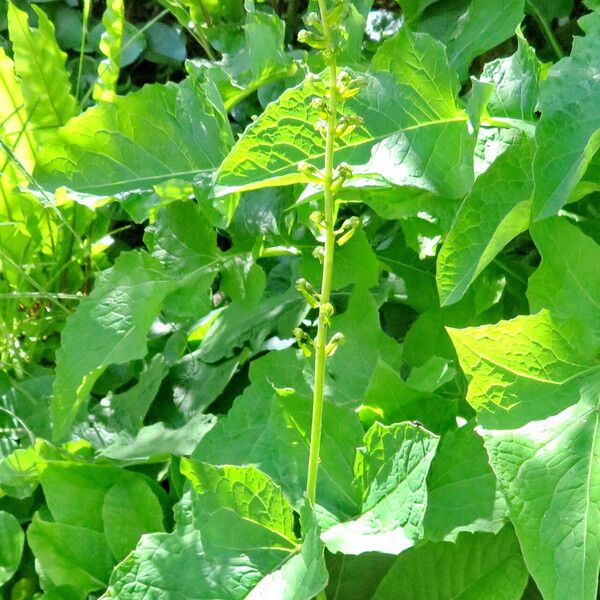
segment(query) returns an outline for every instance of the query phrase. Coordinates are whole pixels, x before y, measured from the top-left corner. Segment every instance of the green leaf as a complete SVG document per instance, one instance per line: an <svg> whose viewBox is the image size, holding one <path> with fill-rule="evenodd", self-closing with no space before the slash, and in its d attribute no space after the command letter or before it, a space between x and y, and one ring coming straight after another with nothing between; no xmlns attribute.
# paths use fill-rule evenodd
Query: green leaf
<svg viewBox="0 0 600 600"><path fill-rule="evenodd" d="M531 235L542 257L542 263L529 279L527 294L532 312L545 308L550 310L554 316L561 319L576 318L600 341L600 280L596 266L600 263L600 246L564 218L555 217L535 224L531 229Z"/></svg>
<svg viewBox="0 0 600 600"><path fill-rule="evenodd" d="M600 138L597 115L600 96L600 85L599 68L596 58L600 48L600 14L594 13L583 18L578 22L587 35L575 38L571 56L560 61L551 68L546 79L541 86L539 104L542 115L537 128L536 142L537 150L533 166L535 188L533 203L534 217L540 219L554 215L567 201L575 186L579 182L592 158L600 146Z"/></svg>
<svg viewBox="0 0 600 600"><path fill-rule="evenodd" d="M121 431L112 442L101 452L101 456L113 459L129 465L167 462L173 456L186 456L191 454L203 435L213 427L216 418L211 415L198 414L188 418L186 423L178 428L167 427L162 421L142 428L134 435Z"/></svg>
<svg viewBox="0 0 600 600"><path fill-rule="evenodd" d="M39 600L86 600L87 594L82 588L66 585L64 586L60 586L54 587L44 593Z"/></svg>
<svg viewBox="0 0 600 600"><path fill-rule="evenodd" d="M343 161L360 167L360 174L380 174L397 184L420 187L448 196L464 195L472 180L470 141L467 129L467 115L454 104L451 89L429 99L428 71L421 73L419 64L413 71L408 67L389 73L382 72L365 75L366 87L344 105L344 113L361 117L365 123L344 139L335 153L336 165ZM322 168L324 159L323 139L314 127L318 117L310 102L315 93L309 80L283 93L276 102L271 103L257 120L251 124L220 167L217 177L217 195L263 187L306 182L306 176L298 170L298 164L304 161ZM439 62L439 51L434 62L426 67L434 69ZM380 61L382 68L389 64L383 55Z"/></svg>
<svg viewBox="0 0 600 600"><path fill-rule="evenodd" d="M153 491L148 485L144 476L109 465L90 464L60 461L49 461L41 475L41 482L48 507L55 522L81 527L100 532L106 531L107 524L106 517L110 518L114 516L114 508L105 509L107 496L116 485L117 490L112 492L128 497L127 504L133 505L130 510L136 510L136 504L141 503L157 508L158 504L155 491L161 489L156 486ZM154 517L160 523L160 509ZM114 528L118 523L109 523L109 527ZM141 496L154 497L148 500ZM126 505L122 510L127 510Z"/></svg>
<svg viewBox="0 0 600 600"><path fill-rule="evenodd" d="M203 536L203 544L223 550L241 551L250 554L271 554L274 550L292 552L297 547L297 540L293 530L294 518L292 507L285 498L281 489L272 482L267 475L252 467L226 466L219 467L182 458L181 467L182 472L191 483L196 494L194 502Z"/></svg>
<svg viewBox="0 0 600 600"><path fill-rule="evenodd" d="M284 51L285 45L285 24L283 20L274 15L254 10L247 14L244 28L247 56L242 59L248 60L250 71L250 77L245 81L240 82L246 88L243 93L247 94L249 90L257 89L262 85L275 81L283 76L295 74L296 66L291 57ZM231 107L231 99L226 103Z"/></svg>
<svg viewBox="0 0 600 600"><path fill-rule="evenodd" d="M19 76L28 117L32 124L38 140L46 140L54 136L54 132L50 133L43 131L63 126L77 111L76 100L71 94L69 76L65 66L66 54L61 51L55 39L54 26L43 11L36 6L32 7L38 19L38 25L36 29L29 26L27 13L20 10L11 1L8 5L8 18L10 37L12 41L16 71Z"/></svg>
<svg viewBox="0 0 600 600"><path fill-rule="evenodd" d="M45 521L36 513L27 531L27 540L30 547L44 572L54 585L71 585L89 592L106 588L113 566L113 556L106 542L104 534L87 528Z"/></svg>
<svg viewBox="0 0 600 600"><path fill-rule="evenodd" d="M381 330L377 305L371 293L361 288L355 288L351 295L347 310L343 313L333 318L331 329L332 333L338 332L344 335L345 341L328 361L327 368L332 384L331 400L337 404L357 408L361 403L374 371L380 358L391 368L399 369L402 358L402 347L393 339Z"/></svg>
<svg viewBox="0 0 600 600"><path fill-rule="evenodd" d="M68 318L61 338L62 344L57 353L57 364L51 412L55 439L60 439L66 436L95 381L105 368L112 364L119 364L144 357L147 351L146 337L167 293L175 286L159 268L158 261L141 252L131 252L121 255L114 267L100 276L92 293L80 303L77 311ZM94 339L93 346L87 342Z"/></svg>
<svg viewBox="0 0 600 600"><path fill-rule="evenodd" d="M457 70L462 80L466 79L469 67L474 58L493 48L513 36L517 27L524 17L524 0L472 0L466 10L462 11L457 20L450 20L445 23L452 26L452 31L447 41L447 50L450 65Z"/></svg>
<svg viewBox="0 0 600 600"><path fill-rule="evenodd" d="M183 34L177 27L160 22L155 22L147 30L146 35L148 42L148 47L144 56L146 59L156 63L173 67L177 67L186 59L186 53L185 38Z"/></svg>
<svg viewBox="0 0 600 600"><path fill-rule="evenodd" d="M166 300L165 305L166 310L180 317L201 318L212 308L210 287L224 261L224 257L218 248L216 231L208 221L197 204L189 200L172 202L159 210L155 222L145 230L144 241L151 254L158 258L165 270L177 279L177 287Z"/></svg>
<svg viewBox="0 0 600 600"><path fill-rule="evenodd" d="M543 19L550 25L553 19L563 17L567 17L570 15L573 8L573 0L526 0L526 9L528 13L533 15L539 19Z"/></svg>
<svg viewBox="0 0 600 600"><path fill-rule="evenodd" d="M375 287L379 281L379 263L363 229L359 229L355 232L350 240L336 250L335 258L336 264L333 275L332 289L337 290L353 284L366 289ZM322 267L320 262L312 256L309 248L303 250L301 274L316 287L320 285Z"/></svg>
<svg viewBox="0 0 600 600"><path fill-rule="evenodd" d="M359 555L349 555L340 553L327 555L327 566L329 573L329 584L326 590L328 598L348 600L365 600L370 598L379 583L397 559L394 555L374 553L363 553Z"/></svg>
<svg viewBox="0 0 600 600"><path fill-rule="evenodd" d="M309 513L303 515L304 541L301 546L293 533L293 511L279 488L261 472L252 467L216 466L184 460L183 471L190 479L195 491L192 500L192 509L198 516L199 530L184 531L180 529L171 534L154 534L143 537L137 548L113 573L110 586L103 598L124 600L159 599L166 595L188 600L267 598L277 597L283 600L310 600L326 586L327 578L323 555L324 549Z"/></svg>
<svg viewBox="0 0 600 600"><path fill-rule="evenodd" d="M455 422L456 402L433 394L424 392L411 388L409 384L403 380L398 371L390 367L380 358L374 370L368 387L365 392L363 405L358 409L362 421L370 425L376 420L381 423L390 425L402 421L418 421L431 431L440 433L450 428Z"/></svg>
<svg viewBox="0 0 600 600"><path fill-rule="evenodd" d="M35 377L18 381L10 380L11 388L6 394L0 394L0 406L9 411L9 413L0 415L0 423L5 424L10 427L21 428L25 425L34 436L44 438L50 437L49 406L52 393L53 376L45 374ZM10 418L10 413L17 415L17 418Z"/></svg>
<svg viewBox="0 0 600 600"><path fill-rule="evenodd" d="M162 509L157 497L152 491L148 484L140 478L115 483L107 492L102 507L102 515L104 526L104 531L109 546L117 561L122 560L136 545L142 534L163 530L163 520Z"/></svg>
<svg viewBox="0 0 600 600"><path fill-rule="evenodd" d="M323 558L324 546L320 538L320 532L316 524L311 508L305 506L301 514L302 528L305 533L300 552L289 558L281 568L266 575L263 579L251 592L246 598L250 600L268 600L274 597L292 600L308 599L318 597L320 592L325 588L328 580L328 572Z"/></svg>
<svg viewBox="0 0 600 600"><path fill-rule="evenodd" d="M455 600L519 600L527 584L528 574L519 551L519 546L512 530L508 527L497 536L486 534L462 534L456 543L432 543L413 549L399 557L383 579L372 598L376 600L385 600L392 598L399 600Z"/></svg>
<svg viewBox="0 0 600 600"><path fill-rule="evenodd" d="M196 269L203 268L210 272L218 263L221 258L221 253L217 247L217 239L216 232L204 216L197 204L189 200L183 200L171 203L159 210L155 221L147 230L144 237L144 242L154 256L160 260L164 267L178 277L183 276Z"/></svg>
<svg viewBox="0 0 600 600"><path fill-rule="evenodd" d="M473 281L507 243L528 227L530 215L532 194L531 169L534 147L527 138L523 137L501 155L476 181L471 192L461 206L451 229L438 256L436 276L441 306L458 302Z"/></svg>
<svg viewBox="0 0 600 600"><path fill-rule="evenodd" d="M230 304L214 321L203 340L199 352L199 356L204 362L211 363L232 356L236 349L249 347L252 353L259 352L268 336L276 333L281 337L288 337L292 329L299 323L309 310L308 306L300 294L293 288L282 294L264 297L257 302L254 298L249 298Z"/></svg>
<svg viewBox="0 0 600 600"><path fill-rule="evenodd" d="M100 52L107 57L98 64L98 79L93 90L93 96L96 101L102 101L113 102L116 96L116 88L120 70L125 14L124 0L107 0L106 8L102 17L102 22L105 28L100 41Z"/></svg>
<svg viewBox="0 0 600 600"><path fill-rule="evenodd" d="M546 310L535 315L519 317L493 325L462 329L447 329L460 360L461 367L469 380L467 399L475 410L488 409L484 414L488 423L492 423L496 417L521 425L532 419L540 420L569 406L572 401L561 393L561 385L569 387L583 374L596 368L597 361L588 355L593 346L585 332L573 323L560 326ZM504 410L493 411L494 405ZM542 396L547 404L542 403Z"/></svg>
<svg viewBox="0 0 600 600"><path fill-rule="evenodd" d="M484 532L497 533L503 526L508 516L507 507L489 463L481 438L475 433L471 424L449 432L443 436L429 472L427 484L428 496L427 509L424 522L426 538L431 541L448 541L455 542L460 532Z"/></svg>
<svg viewBox="0 0 600 600"><path fill-rule="evenodd" d="M395 236L390 244L383 248L377 248L376 255L387 269L401 278L406 290L406 303L419 313L440 307L436 284L434 265L431 259L420 259L418 254L406 244L404 237L401 232Z"/></svg>
<svg viewBox="0 0 600 600"><path fill-rule="evenodd" d="M24 534L18 521L13 515L7 512L0 511L0 587L10 580L19 567L23 550L24 540Z"/></svg>
<svg viewBox="0 0 600 600"><path fill-rule="evenodd" d="M417 20L423 11L429 6L439 1L440 0L397 0L401 7L403 15L407 22L411 23Z"/></svg>
<svg viewBox="0 0 600 600"><path fill-rule="evenodd" d="M540 83L542 76L542 65L536 56L534 49L529 45L520 30L517 30L518 49L512 56L505 58L500 58L486 64L480 77L481 81L493 83L494 87L487 105L487 109L490 115L512 119L521 119L525 121L534 122L536 105L538 100Z"/></svg>
<svg viewBox="0 0 600 600"><path fill-rule="evenodd" d="M440 117L444 115L449 116L457 112L457 104L456 99L460 86L458 78L453 69L449 66L445 48L441 43L427 34L421 33L414 33L405 25L393 36L382 43L372 59L372 68L376 71L386 71L398 76L399 84L411 87L415 99L420 96L420 102L429 104L431 109L436 107Z"/></svg>
<svg viewBox="0 0 600 600"><path fill-rule="evenodd" d="M256 465L282 487L296 505L301 503L305 492L312 411L312 400L285 387L278 392L266 381L255 380L234 403L228 414L201 440L193 454L193 458L214 464ZM320 505L333 515L350 516L356 511L358 500L356 492L352 484L355 449L361 442L363 430L354 411L338 407L326 402L324 412L317 497ZM281 379L286 379L286 371L272 375ZM287 375L289 385L293 385L293 374Z"/></svg>
<svg viewBox="0 0 600 600"><path fill-rule="evenodd" d="M167 371L163 357L159 354L154 356L145 369L141 372L137 383L124 392L110 395L110 406L114 411L115 418L121 427L127 430L136 430L140 428L165 376Z"/></svg>
<svg viewBox="0 0 600 600"><path fill-rule="evenodd" d="M462 365L470 379L469 396L476 406L483 406L482 395L489 396L493 403L477 415L491 464L506 499L528 568L545 598L552 600L566 597L587 600L596 599L600 561L599 472L600 456L599 416L600 368L596 357L589 355L593 348L573 322L560 324L552 320L546 311L537 315L522 317L484 327L451 331ZM502 408L513 405L509 412Z"/></svg>
<svg viewBox="0 0 600 600"><path fill-rule="evenodd" d="M174 364L167 378L167 383L173 391L173 401L179 411L188 418L198 412L203 412L220 394L236 371L240 363L240 358L237 357L211 365L204 362L200 359L198 350L187 354Z"/></svg>
<svg viewBox="0 0 600 600"><path fill-rule="evenodd" d="M101 600L159 600L174 594L182 600L203 600L224 598L227 591L227 584L239 576L240 563L226 563L218 556L214 558L207 556L203 548L200 532L192 531L186 534L174 533L170 534L158 533L143 536L136 549L122 562L113 571L108 588ZM242 563L241 568L245 568L245 577L240 580L246 585L251 585L260 578L260 574L255 567Z"/></svg>
<svg viewBox="0 0 600 600"><path fill-rule="evenodd" d="M42 163L36 171L36 175L42 183L49 187L67 186L80 192L107 195L136 190L146 190L171 179L190 181L204 173L212 171L219 165L232 140L230 130L211 86L189 79L179 84L148 85L138 91L91 108L59 130L57 139L43 148Z"/></svg>
<svg viewBox="0 0 600 600"><path fill-rule="evenodd" d="M423 522L427 500L426 476L435 452L439 438L421 427L406 423L387 426L375 423L365 435L365 447L358 450L355 468L357 483L362 495L362 507L358 516L354 519L335 525L323 533L322 538L330 551L352 554L374 551L397 555L413 545L423 537Z"/></svg>
<svg viewBox="0 0 600 600"><path fill-rule="evenodd" d="M3 142L7 144L16 157L27 171L31 172L35 163L35 146L29 121L26 113L22 91L16 76L14 63L6 54L4 49L0 49L0 133ZM4 149L0 149L0 154L2 158L3 172L0 181L0 193L3 198L3 203L7 202L4 189L5 185L9 181L13 183L25 183L23 175L5 153Z"/></svg>

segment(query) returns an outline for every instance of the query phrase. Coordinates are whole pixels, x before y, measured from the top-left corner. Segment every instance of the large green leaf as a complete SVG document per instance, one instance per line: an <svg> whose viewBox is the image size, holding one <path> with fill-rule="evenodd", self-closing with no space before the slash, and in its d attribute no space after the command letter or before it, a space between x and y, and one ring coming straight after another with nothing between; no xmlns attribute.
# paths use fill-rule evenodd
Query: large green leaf
<svg viewBox="0 0 600 600"><path fill-rule="evenodd" d="M200 442L193 455L197 459L215 464L254 464L280 484L297 506L301 502L305 491L312 410L312 403L309 398L292 392L291 388L274 389L268 381L256 381L238 398L229 412ZM358 505L357 494L352 484L355 449L360 445L363 431L358 418L352 410L337 407L327 402L325 406L317 496L320 505L338 517L347 517L355 513ZM286 372L269 374L274 378L285 379ZM288 386L293 385L293 379L290 375Z"/></svg>
<svg viewBox="0 0 600 600"><path fill-rule="evenodd" d="M413 545L423 537L423 523L427 501L426 477L437 446L439 438L421 427L408 423L401 423L386 427L376 422L366 434L364 448L358 449L355 469L357 485L362 495L362 505L359 516L351 520L337 524L323 533L322 537L330 551L352 554L374 551L391 554L399 554Z"/></svg>
<svg viewBox="0 0 600 600"><path fill-rule="evenodd" d="M574 323L559 326L546 310L534 316L522 316L493 325L462 329L447 328L464 372L470 378L467 399L475 410L487 409L479 414L490 425L498 418L500 423L510 423L522 425L533 419L539 420L556 413L573 403L572 398L564 395L561 386L566 385L568 389L577 384L577 378L582 374L594 371L598 361L589 353L595 348L591 337ZM503 410L493 411L494 405Z"/></svg>
<svg viewBox="0 0 600 600"><path fill-rule="evenodd" d="M104 529L108 544L115 558L120 561L136 546L138 541L143 534L163 530L163 518L162 509L158 499L148 484L141 477L116 483L110 487L104 498L102 509L102 514Z"/></svg>
<svg viewBox="0 0 600 600"><path fill-rule="evenodd" d="M554 215L566 203L572 191L583 175L593 156L600 147L600 137L598 123L598 108L600 104L600 65L597 59L600 48L600 14L594 13L580 19L579 23L586 33L584 37L575 37L571 56L560 61L551 68L547 78L542 84L539 104L542 115L537 129L536 142L537 150L533 167L535 187L533 205L535 217L539 219Z"/></svg>
<svg viewBox="0 0 600 600"><path fill-rule="evenodd" d="M531 229L531 234L542 257L542 263L530 278L527 293L531 309L535 311L545 308L549 309L555 317L564 318L577 317L600 341L600 279L597 266L600 262L600 246L564 218L555 217L535 224Z"/></svg>
<svg viewBox="0 0 600 600"><path fill-rule="evenodd" d="M293 530L294 519L292 509L279 488L265 475L253 467L216 466L184 460L182 470L191 482L194 490L190 508L197 516L198 529L176 529L174 533L145 535L136 549L114 572L109 588L103 598L118 598L122 600L145 600L173 597L189 600L260 598L277 598L283 600L310 600L324 588L327 580L323 554L324 549L308 513L304 512L303 527L305 535L303 543L296 539Z"/></svg>
<svg viewBox="0 0 600 600"><path fill-rule="evenodd" d="M55 586L71 585L82 589L87 592L106 588L114 562L113 557L103 533L86 528L43 520L37 513L27 531L27 540L29 545L45 574Z"/></svg>
<svg viewBox="0 0 600 600"><path fill-rule="evenodd" d="M519 551L519 547L512 529L507 528L497 536L486 534L462 534L456 543L430 543L411 550L399 557L378 586L372 598L376 600L458 600L519 600L527 584L528 574Z"/></svg>
<svg viewBox="0 0 600 600"><path fill-rule="evenodd" d="M13 515L7 512L0 511L0 588L12 577L19 567L23 550L24 540L24 534L18 521Z"/></svg>
<svg viewBox="0 0 600 600"><path fill-rule="evenodd" d="M436 279L442 306L455 303L461 299L469 286L505 245L518 234L527 229L530 217L532 188L531 175L531 165L534 149L533 143L524 136L501 155L476 181L471 192L461 206L451 229L438 256Z"/></svg>
<svg viewBox="0 0 600 600"><path fill-rule="evenodd" d="M77 191L105 195L141 189L146 190L157 184L173 179L191 180L216 168L230 145L231 135L227 122L219 107L220 102L213 87L189 79L179 84L149 85L124 97L118 97L111 103L104 103L88 110L59 130L57 139L46 145L36 174L42 183L51 187L67 186Z"/></svg>
<svg viewBox="0 0 600 600"><path fill-rule="evenodd" d="M456 81L445 60L442 47L427 36L417 36L404 29L384 46L375 63L378 69L391 69L392 73L380 72L365 75L366 87L345 105L344 112L364 118L364 124L347 137L336 152L336 162L345 161L360 168L360 173L379 174L400 185L421 187L446 196L464 195L472 180L472 163L471 140L467 130L467 116L455 103ZM322 168L324 159L323 137L314 129L318 116L309 104L315 93L309 79L297 87L287 90L251 124L225 160L217 175L218 194L307 181L306 176L297 169L302 160ZM438 69L446 69L438 90L431 80ZM408 55L404 57L398 50L406 50Z"/></svg>
<svg viewBox="0 0 600 600"><path fill-rule="evenodd" d="M76 312L69 317L61 338L62 344L57 353L57 367L51 411L55 439L60 439L66 436L97 377L111 364L118 364L144 357L147 351L146 336L159 311L164 298L174 287L174 283L162 271L157 260L142 252L130 252L122 255L116 262L114 267L100 276L92 293L81 302Z"/></svg>
<svg viewBox="0 0 600 600"><path fill-rule="evenodd" d="M77 110L75 98L71 95L69 76L65 66L66 54L61 51L55 39L53 24L42 10L35 6L33 8L38 20L37 29L29 26L27 13L18 9L12 1L8 5L8 18L10 37L13 47L16 70L21 80L21 86L29 119L34 126L38 139L44 139L45 130L62 126L75 115Z"/></svg>
<svg viewBox="0 0 600 600"><path fill-rule="evenodd" d="M481 438L474 432L472 423L445 434L442 438L429 472L427 484L428 499L424 525L426 539L433 541L455 541L460 532L486 532L497 533L503 526L507 518L507 507L489 463Z"/></svg>
<svg viewBox="0 0 600 600"><path fill-rule="evenodd" d="M126 511L132 511L131 515L136 514L135 519L142 519L147 516L143 507L150 505L158 509L158 514L151 515L160 530L162 516L155 492L157 488L151 489L143 475L123 470L111 465L88 464L76 462L49 461L41 475L41 483L50 513L56 522L77 526L104 533L109 529L114 532L115 527L121 526L125 529L134 523L123 522L120 526L115 516L117 511L113 501L115 493L126 500L122 509L121 521ZM131 537L124 533L120 544L124 544ZM129 550L135 545L137 538L130 546Z"/></svg>
<svg viewBox="0 0 600 600"><path fill-rule="evenodd" d="M478 419L491 464L508 504L510 513L529 570L546 600L562 599L595 600L597 591L600 560L600 419L599 415L600 369L593 347L574 323L561 324L552 320L546 311L537 315L520 317L513 320L476 328L450 331L462 365L470 381L468 398L476 408L486 405L488 409L479 412Z"/></svg>

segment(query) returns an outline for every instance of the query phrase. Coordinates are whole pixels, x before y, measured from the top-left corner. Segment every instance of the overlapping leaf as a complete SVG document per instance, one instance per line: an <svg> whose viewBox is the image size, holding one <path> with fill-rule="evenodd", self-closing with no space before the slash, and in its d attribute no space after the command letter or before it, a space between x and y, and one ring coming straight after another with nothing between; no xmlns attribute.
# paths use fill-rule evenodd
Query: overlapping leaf
<svg viewBox="0 0 600 600"><path fill-rule="evenodd" d="M515 527L528 568L545 598L552 600L566 597L590 600L596 598L600 560L600 530L599 411L600 371L593 344L588 342L573 322L562 324L553 320L546 311L537 315L521 317L494 325L450 332L464 370L470 379L468 399L477 408L488 406L478 416L490 462L509 506L510 517Z"/></svg>
<svg viewBox="0 0 600 600"><path fill-rule="evenodd" d="M131 600L158 598L174 594L187 600L261 598L277 597L283 600L310 600L324 588L327 578L323 556L323 546L318 537L318 532L307 513L304 518L305 536L302 544L294 535L292 509L278 487L264 474L252 467L216 466L186 462L182 469L195 488L190 509L197 513L199 528L177 529L172 534L155 534L143 537L137 548L114 572L109 588L103 598L115 598Z"/></svg>
<svg viewBox="0 0 600 600"><path fill-rule="evenodd" d="M378 586L372 598L378 600L386 600L392 597L402 600L464 599L469 600L520 600L527 583L527 574L513 531L507 528L497 536L486 534L462 534L455 544L446 543L428 544L412 550L400 556ZM440 574L433 578L432 573Z"/></svg>
<svg viewBox="0 0 600 600"><path fill-rule="evenodd" d="M375 423L365 435L365 447L358 450L355 468L357 484L362 496L362 505L358 516L354 519L337 524L323 533L323 539L330 550L349 554L357 554L373 551L391 554L398 554L409 548L422 538L424 517L427 500L426 477L438 443L438 438L423 428L407 423L385 426Z"/></svg>
<svg viewBox="0 0 600 600"><path fill-rule="evenodd" d="M477 179L471 192L463 202L439 255L436 275L441 305L453 304L462 298L467 288L503 247L518 234L527 229L530 217L532 192L531 165L534 149L533 143L524 136L493 163L488 170Z"/></svg>
<svg viewBox="0 0 600 600"><path fill-rule="evenodd" d="M346 138L335 154L336 162L345 161L353 165L365 165L362 171L388 176L394 183L425 188L446 195L461 195L469 185L471 176L471 156L466 114L455 103L456 81L445 61L442 47L426 36L416 37L406 29L382 51L375 68L390 69L392 73L374 72L365 76L366 88L346 104L343 112L356 115L364 120L364 124ZM314 127L318 116L309 105L314 93L310 79L283 93L248 129L221 166L217 176L218 194L307 181L298 170L298 163L305 161L322 168L324 156L323 140ZM398 61L389 61L397 48L411 50L412 56L398 56ZM441 68L446 70L439 88L431 81ZM416 66L410 62L416 58Z"/></svg>
<svg viewBox="0 0 600 600"><path fill-rule="evenodd" d="M536 137L537 150L533 164L534 188L533 208L536 218L544 218L555 214L567 201L575 186L582 177L593 156L600 147L600 138L597 115L600 95L600 86L598 53L600 46L600 14L595 13L582 18L579 22L587 35L575 38L571 56L560 61L550 69L548 77L541 87L540 104L541 116Z"/></svg>
<svg viewBox="0 0 600 600"><path fill-rule="evenodd" d="M8 5L9 29L14 52L16 70L21 80L22 91L29 120L35 127L37 137L41 140L45 139L45 134L53 135L53 131L47 132L63 125L77 112L75 98L71 95L69 77L65 66L66 56L59 47L55 38L53 25L45 13L37 7L33 7L38 20L37 28L30 27L27 13L20 10L11 1Z"/></svg>
<svg viewBox="0 0 600 600"><path fill-rule="evenodd" d="M532 311L548 308L558 318L570 318L575 317L600 340L600 279L597 266L600 260L600 246L565 219L555 217L535 224L530 231L542 258L542 263L529 280L527 294Z"/></svg>
<svg viewBox="0 0 600 600"><path fill-rule="evenodd" d="M62 345L57 354L57 367L51 411L54 438L61 439L67 435L95 381L106 367L144 357L147 351L146 336L160 309L163 299L176 285L160 268L158 261L143 253L129 253L123 255L116 263L113 269L105 273L89 296L79 304L79 308L68 321L62 335ZM94 340L92 344L84 340Z"/></svg>
<svg viewBox="0 0 600 600"><path fill-rule="evenodd" d="M149 85L139 91L92 108L70 122L58 132L58 138L45 146L41 166L35 171L41 182L50 187L67 186L77 191L102 195L108 195L135 190L145 190L171 179L191 180L216 168L227 150L231 139L229 127L219 107L220 99L215 99L216 89L189 78L181 84Z"/></svg>

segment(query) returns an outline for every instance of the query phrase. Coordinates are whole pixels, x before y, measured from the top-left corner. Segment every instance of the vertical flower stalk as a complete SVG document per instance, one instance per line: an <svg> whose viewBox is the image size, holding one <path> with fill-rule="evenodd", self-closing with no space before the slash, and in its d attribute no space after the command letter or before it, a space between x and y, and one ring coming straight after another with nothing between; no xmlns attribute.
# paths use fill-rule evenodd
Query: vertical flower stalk
<svg viewBox="0 0 600 600"><path fill-rule="evenodd" d="M307 16L306 23L310 30L303 30L299 33L298 40L322 51L326 66L325 77L313 77L313 86L316 94L310 106L320 114L315 127L324 139L324 165L322 170L306 163L299 166L309 180L321 185L323 189L323 210L315 212L311 217L323 245L316 248L315 255L322 263L322 277L320 290L316 291L304 280L299 281L297 287L312 307L319 309L317 334L314 340L309 340L307 334L300 330L295 332L300 346L308 357L314 352L314 378L312 419L306 493L311 506L315 506L323 415L324 387L327 357L331 355L342 340L339 334L329 339L330 320L334 312L331 297L335 247L349 238L356 225L351 219L336 230L337 211L336 194L344 182L353 176L351 170L343 163L335 168L335 149L340 140L351 133L358 123L358 117L340 114L344 100L358 92L360 87L347 72L338 70L337 58L345 32L341 23L347 10L346 0L335 1L329 9L325 0L318 0L320 14L312 13Z"/></svg>

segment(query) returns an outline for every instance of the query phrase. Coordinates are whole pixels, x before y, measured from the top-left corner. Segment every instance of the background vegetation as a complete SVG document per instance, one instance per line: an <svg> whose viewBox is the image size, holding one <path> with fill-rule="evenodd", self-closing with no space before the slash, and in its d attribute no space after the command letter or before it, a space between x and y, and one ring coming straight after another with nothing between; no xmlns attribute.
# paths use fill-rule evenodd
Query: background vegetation
<svg viewBox="0 0 600 600"><path fill-rule="evenodd" d="M353 175L340 189L330 331L344 342L333 347L326 378L324 431L315 511L305 504L313 371L311 339L316 330L315 294L321 279L321 189L315 176L322 144L313 97L323 93L319 26L306 17L318 4L301 0L49 1L0 1L0 597L6 600L272 598L404 599L595 600L600 560L600 445L599 437L600 259L598 136L600 113L600 13L596 2L563 0L354 0L338 15L339 63L362 90L343 106L356 119L340 134L335 163L349 162Z"/></svg>

